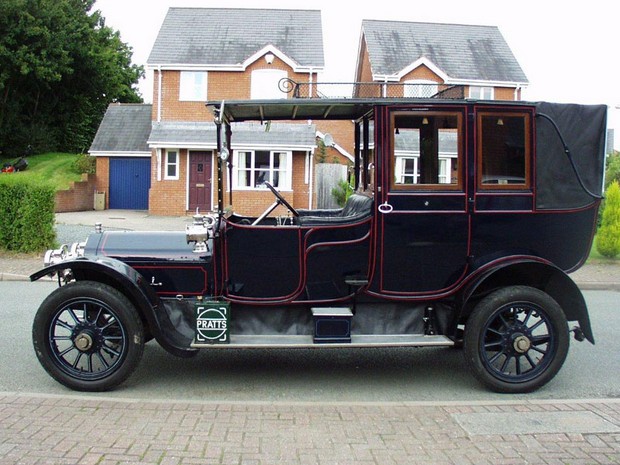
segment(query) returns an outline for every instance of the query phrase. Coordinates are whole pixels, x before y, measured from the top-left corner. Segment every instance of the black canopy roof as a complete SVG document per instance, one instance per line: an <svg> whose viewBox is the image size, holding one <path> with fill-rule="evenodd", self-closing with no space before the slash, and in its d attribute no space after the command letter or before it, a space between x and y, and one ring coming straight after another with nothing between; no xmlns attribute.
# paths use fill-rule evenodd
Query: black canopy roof
<svg viewBox="0 0 620 465"><path fill-rule="evenodd" d="M371 111L378 101L355 99L295 99L259 100L211 101L206 106L219 110L224 109L223 117L230 122L251 121L320 119L337 120L347 119L352 120L358 119Z"/></svg>
<svg viewBox="0 0 620 465"><path fill-rule="evenodd" d="M290 99L209 101L206 106L218 110L224 109L224 118L230 122L253 121L300 120L314 119L319 120L356 120L371 112L375 106L387 106L414 105L418 107L443 105L450 106L475 103L480 104L497 105L498 102L484 101L475 102L470 100L431 98L427 99L395 98L351 98L332 99L324 98L294 98ZM502 101L502 106L515 105L529 105L525 102Z"/></svg>

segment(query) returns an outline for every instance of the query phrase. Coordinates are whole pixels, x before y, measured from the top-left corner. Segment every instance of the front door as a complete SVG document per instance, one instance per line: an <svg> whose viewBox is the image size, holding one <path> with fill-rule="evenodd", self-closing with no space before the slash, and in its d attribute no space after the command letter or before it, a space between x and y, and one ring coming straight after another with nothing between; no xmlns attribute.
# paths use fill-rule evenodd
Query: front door
<svg viewBox="0 0 620 465"><path fill-rule="evenodd" d="M458 283L466 270L469 245L469 219L466 184L465 157L465 112L463 108L456 107L448 110L418 109L404 109L384 115L383 127L389 128L385 137L387 148L382 155L383 165L382 187L378 206L377 263L370 289L381 294L402 298L446 292Z"/></svg>
<svg viewBox="0 0 620 465"><path fill-rule="evenodd" d="M190 151L189 156L189 210L194 211L197 209L202 212L210 211L212 208L211 196L212 196L212 151Z"/></svg>

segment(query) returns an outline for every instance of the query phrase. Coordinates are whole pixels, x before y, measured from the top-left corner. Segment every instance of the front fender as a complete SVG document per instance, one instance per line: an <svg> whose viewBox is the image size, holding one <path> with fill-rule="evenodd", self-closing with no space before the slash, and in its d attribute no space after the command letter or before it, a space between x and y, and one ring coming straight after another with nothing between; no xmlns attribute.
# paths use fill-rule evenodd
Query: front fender
<svg viewBox="0 0 620 465"><path fill-rule="evenodd" d="M70 270L73 278L77 281L86 280L100 282L110 285L124 294L132 303L148 326L151 333L162 347L173 355L184 357L190 357L196 354L197 350L174 343L172 338L163 331L158 309L161 303L159 298L142 275L133 268L121 261L112 258L111 257L83 257L58 263L47 267L31 275L30 280L35 281L45 276Z"/></svg>
<svg viewBox="0 0 620 465"><path fill-rule="evenodd" d="M460 303L461 313L458 321L466 320L478 300L483 296L501 287L517 285L524 285L540 289L551 296L562 308L568 321L578 321L580 329L587 340L593 344L595 343L585 300L580 290L573 280L562 270L550 263L532 258L512 258L510 259L488 264L479 270L471 279L460 294Z"/></svg>

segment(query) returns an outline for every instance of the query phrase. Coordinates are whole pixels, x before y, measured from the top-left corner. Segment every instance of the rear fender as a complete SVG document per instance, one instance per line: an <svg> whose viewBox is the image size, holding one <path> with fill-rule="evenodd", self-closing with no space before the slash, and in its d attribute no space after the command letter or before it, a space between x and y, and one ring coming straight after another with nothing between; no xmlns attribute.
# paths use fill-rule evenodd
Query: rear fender
<svg viewBox="0 0 620 465"><path fill-rule="evenodd" d="M124 294L134 305L153 336L163 348L175 356L188 357L194 356L197 350L174 343L174 339L162 331L162 323L159 315L165 313L156 311L161 303L159 298L141 274L131 267L121 261L106 257L87 258L82 257L76 259L55 264L38 271L30 276L31 281L36 281L43 277L56 273L60 275L70 270L72 277L77 281L89 280L99 282L110 285Z"/></svg>
<svg viewBox="0 0 620 465"><path fill-rule="evenodd" d="M460 304L461 312L457 321L463 322L468 318L476 303L484 296L501 287L517 285L524 285L540 289L552 297L562 308L568 321L577 321L583 334L588 341L595 344L586 303L581 291L572 279L562 270L549 263L533 260L512 260L491 266L487 265L466 287L460 295Z"/></svg>

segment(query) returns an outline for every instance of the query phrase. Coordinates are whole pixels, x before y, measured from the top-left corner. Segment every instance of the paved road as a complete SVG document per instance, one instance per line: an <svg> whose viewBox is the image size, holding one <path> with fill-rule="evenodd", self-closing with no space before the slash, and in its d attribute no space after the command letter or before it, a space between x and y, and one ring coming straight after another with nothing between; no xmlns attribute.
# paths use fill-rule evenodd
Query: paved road
<svg viewBox="0 0 620 465"><path fill-rule="evenodd" d="M385 465L389 464L460 465L534 464L567 465L620 464L620 364L616 333L619 326L618 293L595 291L586 293L598 345L573 343L565 367L546 388L526 396L498 396L483 390L465 370L460 351L452 349L387 350L221 351L201 354L193 360L174 359L153 343L148 344L144 360L134 376L118 391L96 395L68 391L47 376L36 360L30 344L30 326L36 306L52 288L52 283L0 283L0 354L0 465L29 464L165 465L228 464L251 465Z"/></svg>
<svg viewBox="0 0 620 465"><path fill-rule="evenodd" d="M139 367L129 380L115 391L105 394L105 398L174 399L205 401L246 401L359 402L376 401L387 402L473 400L506 400L507 396L490 393L475 381L466 368L461 351L449 348L247 350L201 351L197 357L187 360L171 356L153 341L146 345L144 357ZM596 345L571 341L571 349L564 367L550 384L533 394L508 397L512 399L535 399L620 398L620 362L617 330L620 326L619 292L590 291L585 294L590 308ZM41 368L33 353L30 334L34 312L42 300L56 286L51 283L20 283L0 283L0 313L4 322L0 327L0 346L4 361L0 365L0 391L26 393L65 394L71 392L54 381Z"/></svg>

